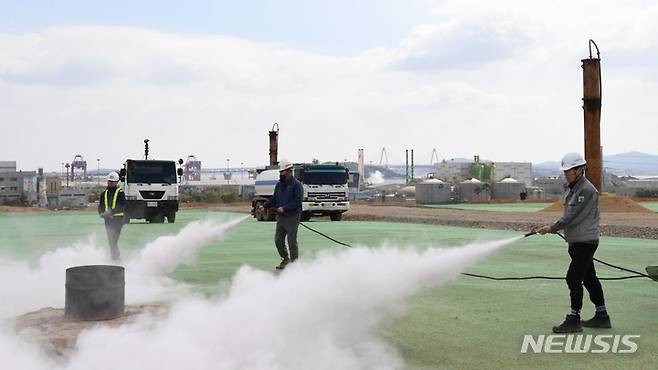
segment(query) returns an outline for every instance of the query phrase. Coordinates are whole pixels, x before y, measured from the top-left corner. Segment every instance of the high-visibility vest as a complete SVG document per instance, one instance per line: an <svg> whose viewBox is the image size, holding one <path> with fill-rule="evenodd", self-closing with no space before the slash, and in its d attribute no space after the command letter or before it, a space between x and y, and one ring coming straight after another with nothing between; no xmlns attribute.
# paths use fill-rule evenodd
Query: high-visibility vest
<svg viewBox="0 0 658 370"><path fill-rule="evenodd" d="M108 194L108 190L105 190L104 195L104 201L105 209L108 210L108 209L112 211L116 208L116 206L118 195L121 190L120 188L116 188L116 190L114 193L112 202L112 206L113 207L109 208ZM123 212L118 213L112 215L114 216L124 216Z"/></svg>

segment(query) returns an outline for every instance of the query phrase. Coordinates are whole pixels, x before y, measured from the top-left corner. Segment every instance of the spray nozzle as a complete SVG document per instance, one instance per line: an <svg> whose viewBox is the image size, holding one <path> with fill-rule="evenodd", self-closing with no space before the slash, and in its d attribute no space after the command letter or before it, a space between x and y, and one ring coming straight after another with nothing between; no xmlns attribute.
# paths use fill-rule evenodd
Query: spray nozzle
<svg viewBox="0 0 658 370"><path fill-rule="evenodd" d="M524 237L527 237L537 234L537 233L534 228L532 231L525 234L524 233Z"/></svg>

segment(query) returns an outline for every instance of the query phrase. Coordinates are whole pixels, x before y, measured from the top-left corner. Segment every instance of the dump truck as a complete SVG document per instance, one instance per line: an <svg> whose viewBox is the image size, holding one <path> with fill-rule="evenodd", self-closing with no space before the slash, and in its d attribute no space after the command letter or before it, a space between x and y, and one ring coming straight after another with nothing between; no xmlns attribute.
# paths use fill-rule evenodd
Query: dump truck
<svg viewBox="0 0 658 370"><path fill-rule="evenodd" d="M119 173L120 177L120 187L125 192L126 204L125 219L128 223L132 219L143 219L151 223L163 223L166 217L167 223L174 223L179 206L179 184L183 171L181 167L183 160L178 160L178 169L174 160L156 160L148 159L148 138L145 142L145 160L127 159Z"/></svg>

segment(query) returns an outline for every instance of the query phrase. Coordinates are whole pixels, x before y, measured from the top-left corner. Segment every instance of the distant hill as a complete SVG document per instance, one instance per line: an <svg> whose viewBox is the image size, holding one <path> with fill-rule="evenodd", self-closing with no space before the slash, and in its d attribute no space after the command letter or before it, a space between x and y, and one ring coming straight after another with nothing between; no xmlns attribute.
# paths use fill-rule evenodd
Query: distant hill
<svg viewBox="0 0 658 370"><path fill-rule="evenodd" d="M605 170L619 176L653 176L658 175L658 155L636 152L628 152L612 155L604 155L603 160L603 166ZM554 161L550 161L537 164L533 164L533 171L536 177L545 176L555 176L561 174L560 166L560 162Z"/></svg>

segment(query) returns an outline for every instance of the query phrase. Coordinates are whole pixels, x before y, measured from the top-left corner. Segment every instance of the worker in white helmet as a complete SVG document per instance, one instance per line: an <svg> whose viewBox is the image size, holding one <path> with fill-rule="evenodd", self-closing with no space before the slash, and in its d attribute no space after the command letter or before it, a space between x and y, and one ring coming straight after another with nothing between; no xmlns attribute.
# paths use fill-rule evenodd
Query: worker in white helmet
<svg viewBox="0 0 658 370"><path fill-rule="evenodd" d="M288 264L295 261L298 257L298 248L297 235L300 219L303 196L304 192L302 184L293 175L293 165L290 161L284 160L279 164L280 181L276 184L273 196L261 207L260 211L263 212L265 208L270 208L276 211L277 222L275 234L275 244L278 252L281 258L281 262L275 269L283 270ZM286 236L288 241L289 253L286 247L285 242Z"/></svg>
<svg viewBox="0 0 658 370"><path fill-rule="evenodd" d="M600 228L600 216L599 195L597 190L585 176L586 162L579 153L567 153L561 161L561 168L568 183L569 191L564 200L564 209L563 216L553 224L544 226L537 231L539 234L554 233L564 229L564 237L568 243L568 252L571 258L571 262L566 276L566 281L570 291L571 309L562 324L553 327L553 332L560 333L581 332L582 326L597 328L611 328L611 321L606 309L602 287L595 270L593 258L599 244ZM583 303L583 284L589 293L590 299L595 306L595 316L589 320L581 321L580 314Z"/></svg>
<svg viewBox="0 0 658 370"><path fill-rule="evenodd" d="M119 176L117 172L110 172L107 177L107 189L101 194L99 202L98 211L99 215L104 219L106 231L110 248L111 257L113 261L120 262L120 253L118 247L118 241L124 221L124 214L126 205L125 194L118 186Z"/></svg>

